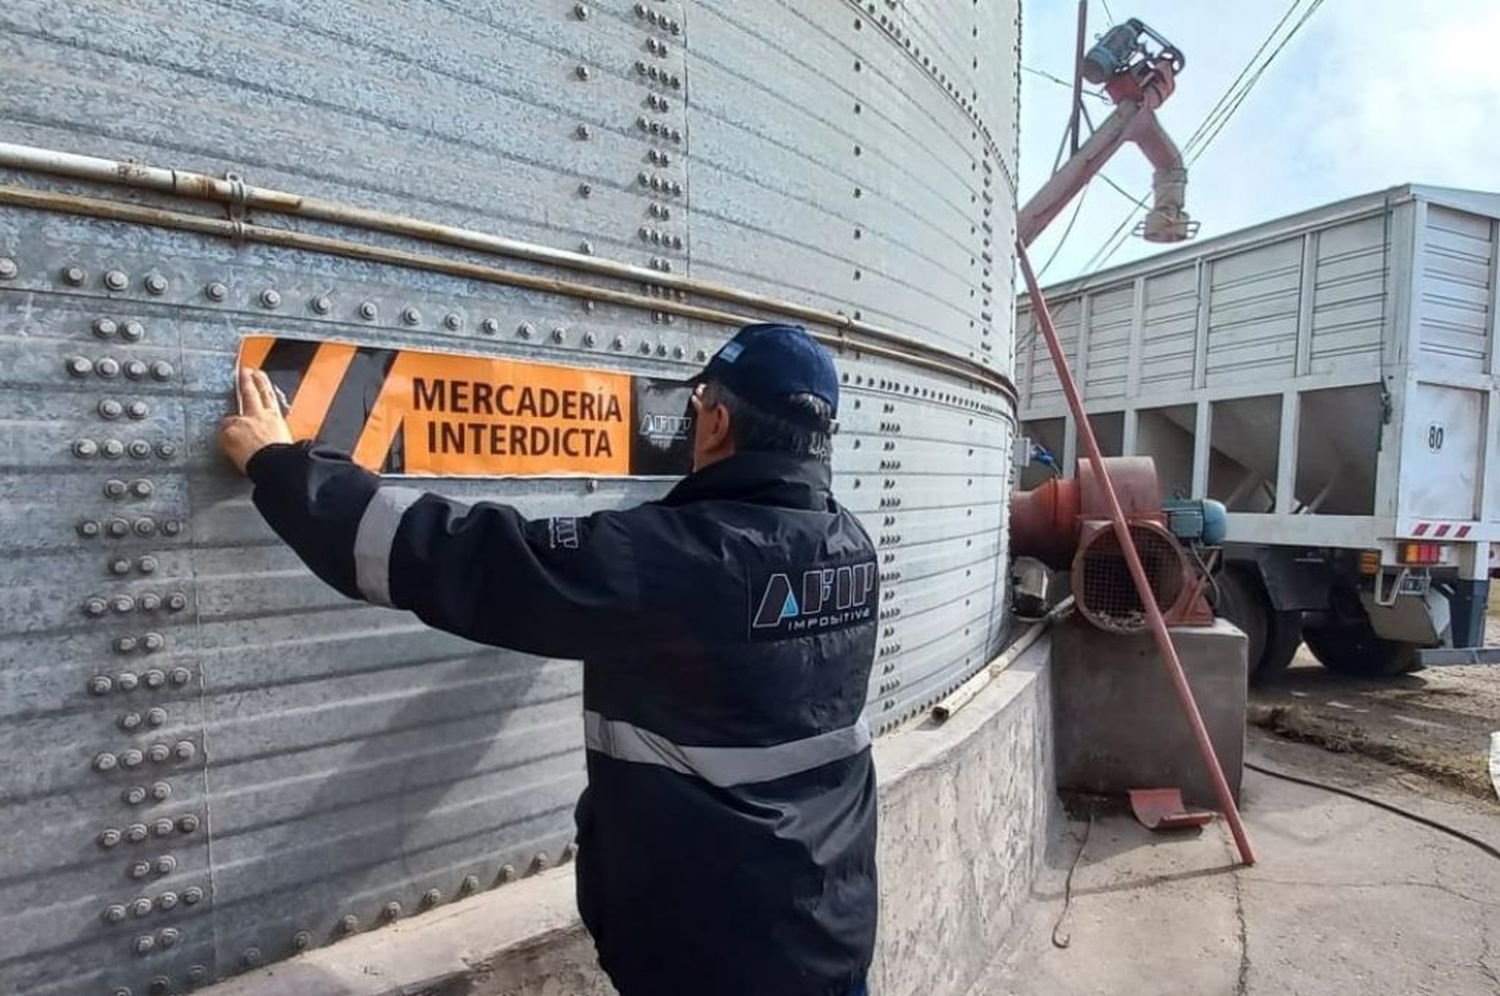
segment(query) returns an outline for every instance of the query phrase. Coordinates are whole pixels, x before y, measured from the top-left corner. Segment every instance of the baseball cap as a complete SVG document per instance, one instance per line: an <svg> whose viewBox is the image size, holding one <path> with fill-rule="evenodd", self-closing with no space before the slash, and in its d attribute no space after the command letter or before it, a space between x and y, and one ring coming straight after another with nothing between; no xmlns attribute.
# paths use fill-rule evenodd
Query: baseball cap
<svg viewBox="0 0 1500 996"><path fill-rule="evenodd" d="M786 403L792 395L810 394L826 402L836 416L838 405L838 380L831 356L800 326L775 322L745 325L720 349L691 383L718 381L741 398L760 409L797 421L806 420L806 411Z"/></svg>

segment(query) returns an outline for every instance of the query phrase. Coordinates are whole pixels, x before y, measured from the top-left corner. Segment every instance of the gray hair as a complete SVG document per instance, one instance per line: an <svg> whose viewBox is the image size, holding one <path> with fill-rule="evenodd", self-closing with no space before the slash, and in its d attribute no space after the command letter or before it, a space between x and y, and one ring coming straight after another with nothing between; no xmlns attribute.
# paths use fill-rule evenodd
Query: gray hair
<svg viewBox="0 0 1500 996"><path fill-rule="evenodd" d="M782 401L804 416L804 420L794 420L764 410L741 398L717 380L705 383L703 398L705 402L724 406L730 413L732 434L737 452L777 452L816 459L824 463L831 463L833 423L833 409L824 399L805 392L789 396Z"/></svg>

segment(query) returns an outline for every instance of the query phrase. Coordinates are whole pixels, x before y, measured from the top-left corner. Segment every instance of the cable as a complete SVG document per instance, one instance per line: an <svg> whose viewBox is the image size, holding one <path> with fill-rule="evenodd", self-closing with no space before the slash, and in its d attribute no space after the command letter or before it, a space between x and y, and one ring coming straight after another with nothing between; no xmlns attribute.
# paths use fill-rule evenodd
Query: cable
<svg viewBox="0 0 1500 996"><path fill-rule="evenodd" d="M1124 197L1143 209L1150 210L1151 205L1144 200L1137 198L1111 178L1101 172L1098 176Z"/></svg>
<svg viewBox="0 0 1500 996"><path fill-rule="evenodd" d="M1446 834L1475 847L1491 857L1500 860L1500 848L1467 833L1430 818L1346 788L1268 768L1245 760L1244 767L1259 773L1297 784L1322 790L1359 801Z"/></svg>
<svg viewBox="0 0 1500 996"><path fill-rule="evenodd" d="M1115 181L1101 171L1096 177L1102 179L1117 191L1143 209L1150 210L1150 205L1133 197ZM1015 345L1015 350L1018 356L1021 351L1029 346L1031 341L1039 332L1039 326L1034 323L1017 341ZM1082 268L1082 272L1087 273L1093 269L1092 262L1098 255L1097 251L1094 257ZM1043 266L1042 273L1052 263L1051 256ZM1134 217L1133 213L1120 228L1124 228ZM1090 287L1078 288L1076 292L1080 292L1090 289ZM1122 229L1116 229L1116 233L1111 233L1110 240ZM1071 220L1067 228L1071 228L1073 224ZM1055 257L1058 252L1055 248L1053 255ZM1080 193L1080 203L1082 198L1082 193ZM1063 237L1066 238L1066 230ZM1060 242L1058 248L1062 247ZM1107 245L1109 240L1105 240Z"/></svg>
<svg viewBox="0 0 1500 996"><path fill-rule="evenodd" d="M1084 272L1092 271L1096 264L1101 267L1124 245L1133 229L1129 227L1135 216L1133 210L1126 217L1084 267ZM1106 176L1105 181L1118 192L1140 208L1148 212L1153 208L1144 199L1136 198L1116 182ZM1105 247L1109 247L1106 253Z"/></svg>
<svg viewBox="0 0 1500 996"><path fill-rule="evenodd" d="M1085 184L1083 189L1079 194L1071 216L1059 241L1039 271L1038 276L1045 275L1059 255L1078 219L1089 184ZM1071 90L1074 84L1054 74L1022 64L1022 69ZM1118 191L1142 207L1147 207L1143 201L1135 199L1111 179L1105 177L1106 181ZM1108 5L1107 0L1101 0L1108 26L1114 25L1114 16ZM1084 89L1080 93L1110 102L1104 94ZM1068 137L1064 134L1064 146L1060 146L1053 170L1057 170ZM1087 111L1080 106L1080 110L1087 119Z"/></svg>
<svg viewBox="0 0 1500 996"><path fill-rule="evenodd" d="M1137 199L1126 190L1118 183L1101 171L1096 177L1103 180L1119 193L1138 206L1146 210L1150 210L1150 205L1143 200ZM1016 349L1018 353L1029 344L1030 339L1038 332L1038 328L1034 324L1022 338L1017 340ZM1133 212L1120 227L1106 239L1105 246L1134 218ZM1099 257L1097 251L1087 264L1082 268L1082 272L1086 273L1093 269L1093 261ZM1041 268L1043 273L1053 260L1049 257L1048 262ZM1068 227L1072 227L1071 220Z"/></svg>
<svg viewBox="0 0 1500 996"><path fill-rule="evenodd" d="M1053 946L1063 950L1071 945L1071 934L1060 936L1060 930L1071 906L1073 877L1089 840L1094 823L1094 815L1090 813L1083 837L1065 878L1064 904L1054 924L1051 936Z"/></svg>
<svg viewBox="0 0 1500 996"><path fill-rule="evenodd" d="M1322 5L1325 0L1312 0L1310 5L1255 72L1247 81L1232 104L1228 107L1210 132L1203 137L1201 146L1191 155L1190 163L1197 161L1234 115L1266 70L1285 47Z"/></svg>
<svg viewBox="0 0 1500 996"><path fill-rule="evenodd" d="M1295 36L1322 4L1324 0L1312 0L1299 19L1281 39L1263 62L1250 73L1257 57L1263 52L1298 6L1299 0L1293 1L1256 53L1246 64L1235 81L1185 144L1186 149L1197 148L1195 158L1203 152L1243 102L1260 78L1286 45Z"/></svg>
<svg viewBox="0 0 1500 996"><path fill-rule="evenodd" d="M1222 603L1222 593L1217 579L1204 559L1198 546L1191 543L1187 545L1190 553L1203 575L1212 589L1213 595L1212 605L1217 615Z"/></svg>
<svg viewBox="0 0 1500 996"><path fill-rule="evenodd" d="M1024 71L1055 83L1070 90L1073 85L1054 74L1023 64L1019 67Z"/></svg>
<svg viewBox="0 0 1500 996"><path fill-rule="evenodd" d="M1084 186L1077 196L1072 214L1051 254L1038 272L1039 277L1044 274L1056 259L1066 242L1079 216L1085 198L1091 183Z"/></svg>
<svg viewBox="0 0 1500 996"><path fill-rule="evenodd" d="M1117 251L1118 247L1123 244L1123 237L1112 249L1109 245L1129 229L1135 219L1135 212L1131 211L1111 234L1083 267L1085 273L1093 271L1098 268L1102 267L1103 263Z"/></svg>
<svg viewBox="0 0 1500 996"><path fill-rule="evenodd" d="M1022 64L1020 68L1024 71L1057 84L1071 91L1072 87L1071 83L1056 75L1034 67ZM1096 91L1084 89L1081 94L1103 101L1108 102L1108 97Z"/></svg>
<svg viewBox="0 0 1500 996"><path fill-rule="evenodd" d="M1227 88L1187 140L1185 146L1195 145L1208 124L1223 107L1259 57L1266 49L1279 31L1292 15L1303 0L1292 0L1280 19L1268 34L1259 47L1242 68L1237 76Z"/></svg>
<svg viewBox="0 0 1500 996"><path fill-rule="evenodd" d="M1132 211L1126 215L1122 222L1100 247L1084 267L1084 272L1089 272L1097 268L1102 269L1109 261L1126 243L1134 230L1132 224L1136 214ZM1140 208L1150 213L1152 206L1143 199L1135 197L1112 179L1105 177L1106 181L1118 192Z"/></svg>

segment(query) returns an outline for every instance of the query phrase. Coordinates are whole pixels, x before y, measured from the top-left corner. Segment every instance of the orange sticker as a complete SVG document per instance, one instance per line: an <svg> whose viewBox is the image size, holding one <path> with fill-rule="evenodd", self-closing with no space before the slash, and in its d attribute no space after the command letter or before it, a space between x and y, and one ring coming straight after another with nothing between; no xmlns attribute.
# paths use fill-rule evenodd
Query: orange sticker
<svg viewBox="0 0 1500 996"><path fill-rule="evenodd" d="M289 402L288 421L297 439L313 438L350 453L356 463L378 472L441 476L566 475L614 476L684 472L690 459L690 423L685 416L688 387L677 382L635 377L628 374L496 358L254 335L241 341L241 364L263 369Z"/></svg>

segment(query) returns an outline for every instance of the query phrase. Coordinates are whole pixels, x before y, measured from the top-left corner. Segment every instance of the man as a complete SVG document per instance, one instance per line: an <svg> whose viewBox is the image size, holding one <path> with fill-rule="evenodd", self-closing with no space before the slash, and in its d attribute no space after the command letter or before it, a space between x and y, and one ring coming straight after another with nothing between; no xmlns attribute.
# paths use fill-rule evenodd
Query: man
<svg viewBox="0 0 1500 996"><path fill-rule="evenodd" d="M578 903L604 968L624 996L862 996L876 929L875 783L863 710L875 644L878 601L876 555L867 533L830 495L831 432L839 391L831 358L798 326L752 324L723 347L698 377L692 400L694 471L658 503L580 518L530 521L503 504L467 505L383 481L328 448L293 444L270 383L260 372L240 372L241 415L225 419L220 438L228 457L255 482L254 503L272 527L320 577L347 595L414 612L427 624L477 641L542 655L583 659L588 786L578 804Z"/></svg>

